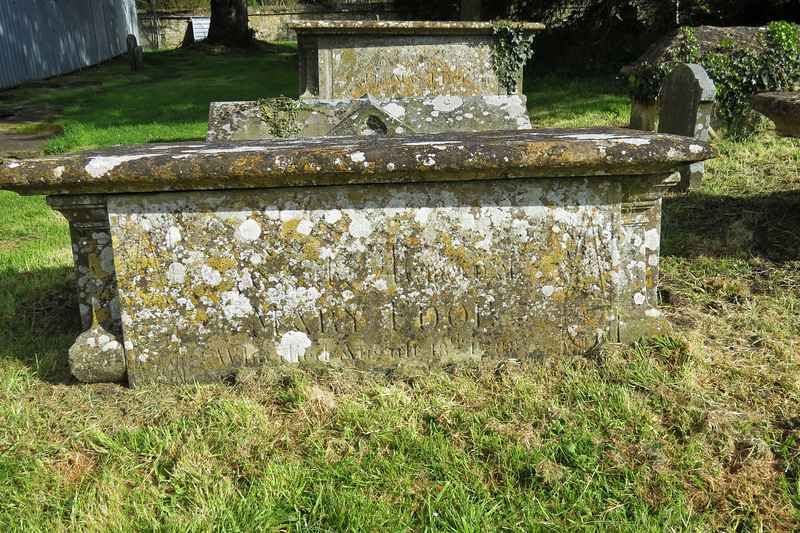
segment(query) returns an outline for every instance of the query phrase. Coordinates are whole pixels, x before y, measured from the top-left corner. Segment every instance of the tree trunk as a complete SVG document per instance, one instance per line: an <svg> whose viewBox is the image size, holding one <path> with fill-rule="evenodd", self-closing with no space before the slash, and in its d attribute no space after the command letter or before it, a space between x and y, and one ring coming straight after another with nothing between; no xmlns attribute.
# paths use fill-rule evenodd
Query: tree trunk
<svg viewBox="0 0 800 533"><path fill-rule="evenodd" d="M240 45L249 43L252 39L252 34L248 25L247 0L211 0L211 18L207 40L209 44Z"/></svg>

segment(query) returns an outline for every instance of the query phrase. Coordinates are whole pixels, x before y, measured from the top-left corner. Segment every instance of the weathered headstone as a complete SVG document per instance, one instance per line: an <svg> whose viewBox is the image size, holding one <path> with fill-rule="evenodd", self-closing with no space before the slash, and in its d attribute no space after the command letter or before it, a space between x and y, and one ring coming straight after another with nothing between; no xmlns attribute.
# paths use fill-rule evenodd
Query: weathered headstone
<svg viewBox="0 0 800 533"><path fill-rule="evenodd" d="M133 56L134 60L133 64L135 72L139 72L143 71L144 67L143 60L143 49L141 46L137 46L134 48L134 52Z"/></svg>
<svg viewBox="0 0 800 533"><path fill-rule="evenodd" d="M800 138L800 92L771 92L757 94L751 98L750 103L751 107L757 111L765 115L775 123L777 135L791 137L796 137Z"/></svg>
<svg viewBox="0 0 800 533"><path fill-rule="evenodd" d="M131 72L136 72L135 53L135 49L138 45L136 36L132 34L128 34L126 39L127 51L130 67Z"/></svg>
<svg viewBox="0 0 800 533"><path fill-rule="evenodd" d="M683 164L717 155L709 144L684 137L596 128L592 129L433 134L377 137L331 137L116 147L9 163L0 167L0 187L26 194L49 194L48 202L70 219L85 331L71 351L70 360L80 379L128 379L132 387L154 382L183 383L214 381L245 365L289 365L304 362L374 368L403 364L425 366L453 361L503 357L521 358L580 353L605 340L618 343L668 331L656 307L662 193L677 180L675 169Z"/></svg>
<svg viewBox="0 0 800 533"><path fill-rule="evenodd" d="M706 141L708 137L716 92L714 84L702 67L696 64L682 64L675 67L664 79L660 93L660 106L658 132L680 135ZM700 161L687 165L681 169L681 180L675 189L683 190L700 185L704 170L704 163Z"/></svg>
<svg viewBox="0 0 800 533"><path fill-rule="evenodd" d="M300 21L289 24L297 32L301 99L357 98L367 94L377 97L407 97L489 95L505 95L510 93L500 82L493 65L494 30L492 24L487 22L331 21ZM522 26L529 35L545 26L537 23L527 23ZM520 71L514 95L522 93Z"/></svg>
<svg viewBox="0 0 800 533"><path fill-rule="evenodd" d="M295 101L282 97L252 102L213 102L210 107L207 141L246 140L291 137L309 137L327 135L370 135L531 129L524 95L450 96L403 98L375 98L367 95L361 98L330 100L307 100Z"/></svg>
<svg viewBox="0 0 800 533"><path fill-rule="evenodd" d="M692 28L682 27L674 30L652 45L632 64L622 67L619 73L622 79L629 79L637 83L642 80L635 81L639 75L644 75L644 82L652 81L648 72L649 68L640 69L649 65L658 65L665 62L671 62L682 46L689 39L696 43L699 58L703 58L721 44L727 42L762 53L766 27L749 26L737 27L700 26ZM659 101L642 102L634 98L631 103L630 127L637 130L656 131L659 117Z"/></svg>

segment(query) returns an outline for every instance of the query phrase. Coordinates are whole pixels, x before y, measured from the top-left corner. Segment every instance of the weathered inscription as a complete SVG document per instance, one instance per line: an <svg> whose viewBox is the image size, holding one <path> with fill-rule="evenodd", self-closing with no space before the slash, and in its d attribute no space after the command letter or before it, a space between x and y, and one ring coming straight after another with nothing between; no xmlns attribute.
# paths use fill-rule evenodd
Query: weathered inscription
<svg viewBox="0 0 800 533"><path fill-rule="evenodd" d="M397 363L428 364L490 356L525 357L587 348L614 327L614 239L608 238L609 229L618 223L618 212L601 205L602 182L589 187L582 179L558 191L548 179L453 184L354 187L230 192L224 196L204 192L116 197L109 204L129 373L133 381L174 381L184 375L212 380L240 365L314 363L380 366Z"/></svg>
<svg viewBox="0 0 800 533"><path fill-rule="evenodd" d="M400 37L386 37L379 42L367 42L364 46L354 47L346 40L332 39L327 50L322 54L323 72L329 73L330 81L329 89L321 88L320 97L360 97L366 94L378 97L384 96L399 97L449 95L474 95L497 94L500 89L494 69L491 54L491 39L468 44L458 39L443 39L420 38L412 44Z"/></svg>
<svg viewBox="0 0 800 533"><path fill-rule="evenodd" d="M491 63L485 64L485 60L480 53L474 53L473 60L482 64L484 73L474 73L475 64L463 64L452 59L459 54L442 50L430 50L425 54L412 59L399 49L384 49L379 56L367 49L360 49L353 52L355 62L361 67L355 75L347 69L337 69L337 74L333 81L334 90L339 94L347 92L354 97L365 94L393 96L425 96L443 93L441 87L448 87L448 94L457 95L468 95L484 93L491 94L497 92L497 83ZM341 56L345 61L346 53Z"/></svg>

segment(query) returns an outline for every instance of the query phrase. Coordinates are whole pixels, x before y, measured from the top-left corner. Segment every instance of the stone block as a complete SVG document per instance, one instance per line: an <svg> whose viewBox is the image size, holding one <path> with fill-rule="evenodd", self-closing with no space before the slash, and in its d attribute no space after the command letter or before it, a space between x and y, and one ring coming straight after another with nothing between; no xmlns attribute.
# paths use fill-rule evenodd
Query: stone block
<svg viewBox="0 0 800 533"><path fill-rule="evenodd" d="M299 21L290 24L290 28L297 32L301 99L357 98L367 94L377 97L416 97L485 95L510 93L500 83L493 67L493 25L486 22L453 22ZM529 34L545 26L535 23L527 23L523 26ZM522 94L520 71L515 94Z"/></svg>
<svg viewBox="0 0 800 533"><path fill-rule="evenodd" d="M258 102L213 102L210 107L207 141L246 140L291 137L309 137L325 135L370 135L527 129L531 128L524 95L454 96L395 98L376 98L369 96L353 99L287 101L283 99L269 99ZM291 109L282 111L283 106Z"/></svg>

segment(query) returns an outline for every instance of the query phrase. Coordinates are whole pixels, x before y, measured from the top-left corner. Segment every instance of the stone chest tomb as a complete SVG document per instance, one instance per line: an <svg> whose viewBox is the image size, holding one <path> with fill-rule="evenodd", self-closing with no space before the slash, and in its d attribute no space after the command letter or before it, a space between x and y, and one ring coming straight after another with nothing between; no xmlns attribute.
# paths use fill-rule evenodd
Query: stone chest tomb
<svg viewBox="0 0 800 533"><path fill-rule="evenodd" d="M444 95L467 96L508 94L508 89L500 83L493 66L494 29L489 22L328 21L297 21L289 25L297 33L300 76L300 99L358 98L368 94L375 97L420 97ZM523 28L529 35L545 26L537 23L526 23ZM521 95L521 71L515 91Z"/></svg>
<svg viewBox="0 0 800 533"><path fill-rule="evenodd" d="M128 146L8 163L0 167L0 187L24 194L48 194L48 202L70 220L84 331L69 354L73 373L85 381L128 379L131 385L216 381L241 366L309 363L377 368L400 364L424 365L498 357L526 358L584 352L600 341L624 341L666 331L667 325L656 308L661 196L678 178L675 168L717 155L710 145L689 138L612 129L581 129L429 134L357 138L339 137Z"/></svg>

